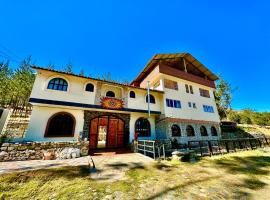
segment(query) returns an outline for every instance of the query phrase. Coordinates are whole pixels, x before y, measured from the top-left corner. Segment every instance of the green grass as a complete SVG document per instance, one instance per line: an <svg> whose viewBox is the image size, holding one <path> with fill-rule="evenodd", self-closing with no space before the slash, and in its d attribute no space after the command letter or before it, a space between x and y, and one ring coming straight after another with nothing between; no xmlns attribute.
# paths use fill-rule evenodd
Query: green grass
<svg viewBox="0 0 270 200"><path fill-rule="evenodd" d="M101 199L105 197L120 199L154 199L158 197L170 199L185 199L189 198L194 199L267 199L270 192L270 153L262 150L256 150L229 154L220 156L206 157L195 163L189 163L166 161L143 167L138 167L127 171L124 179L112 182L104 182L92 180L89 175L88 168L84 166L76 167L65 167L8 174L0 176L0 199Z"/></svg>

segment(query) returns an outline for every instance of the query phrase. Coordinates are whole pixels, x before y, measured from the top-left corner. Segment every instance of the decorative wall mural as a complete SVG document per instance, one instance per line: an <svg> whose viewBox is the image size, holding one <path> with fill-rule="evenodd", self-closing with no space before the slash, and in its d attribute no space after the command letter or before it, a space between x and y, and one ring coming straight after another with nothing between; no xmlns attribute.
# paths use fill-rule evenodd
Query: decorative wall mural
<svg viewBox="0 0 270 200"><path fill-rule="evenodd" d="M104 108L115 109L119 109L123 108L124 104L123 100L114 98L107 97L103 97L102 99L101 97L101 106Z"/></svg>

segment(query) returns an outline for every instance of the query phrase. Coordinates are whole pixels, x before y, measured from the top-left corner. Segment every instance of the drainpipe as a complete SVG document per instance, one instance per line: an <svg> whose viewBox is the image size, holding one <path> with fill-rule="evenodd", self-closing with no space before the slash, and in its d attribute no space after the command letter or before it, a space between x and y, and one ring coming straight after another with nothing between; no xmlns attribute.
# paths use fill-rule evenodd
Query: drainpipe
<svg viewBox="0 0 270 200"><path fill-rule="evenodd" d="M148 86L147 90L148 94L147 93L148 97L148 114L150 118L150 112L151 114L150 109L150 81L148 81Z"/></svg>

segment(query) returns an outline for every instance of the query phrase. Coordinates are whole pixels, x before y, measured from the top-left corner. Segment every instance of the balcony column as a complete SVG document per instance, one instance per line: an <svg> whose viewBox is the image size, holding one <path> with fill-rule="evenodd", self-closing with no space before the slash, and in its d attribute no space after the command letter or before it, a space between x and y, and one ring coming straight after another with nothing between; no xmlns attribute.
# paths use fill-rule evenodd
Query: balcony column
<svg viewBox="0 0 270 200"><path fill-rule="evenodd" d="M124 107L127 108L128 107L128 103L129 91L127 87L123 87L125 88L122 88L122 96L124 103Z"/></svg>
<svg viewBox="0 0 270 200"><path fill-rule="evenodd" d="M96 87L95 103L95 105L99 105L100 103L101 92L102 84L101 82L97 82Z"/></svg>

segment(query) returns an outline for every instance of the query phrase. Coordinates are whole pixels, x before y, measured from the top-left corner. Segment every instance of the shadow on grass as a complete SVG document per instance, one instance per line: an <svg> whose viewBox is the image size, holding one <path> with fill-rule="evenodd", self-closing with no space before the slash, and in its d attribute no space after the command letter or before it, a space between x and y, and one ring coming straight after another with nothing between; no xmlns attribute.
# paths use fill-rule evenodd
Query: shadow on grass
<svg viewBox="0 0 270 200"><path fill-rule="evenodd" d="M145 167L143 163L137 162L133 162L126 164L128 163L120 162L116 162L118 163L106 164L105 166L115 170L124 169L122 168L135 169L145 169Z"/></svg>
<svg viewBox="0 0 270 200"><path fill-rule="evenodd" d="M86 177L90 175L88 166L64 166L66 167L57 168L41 169L28 171L12 173L13 174L6 174L1 177L10 183L15 182L26 183L29 181L35 179L33 180L47 181L56 179L61 178L73 179L76 178Z"/></svg>
<svg viewBox="0 0 270 200"><path fill-rule="evenodd" d="M231 157L228 159L217 160L215 163L217 165L225 169L231 173L253 174L260 175L265 175L269 174L269 170L265 169L265 167L269 167L270 165L270 157L268 156L251 156L243 157L233 156L235 157Z"/></svg>
<svg viewBox="0 0 270 200"><path fill-rule="evenodd" d="M152 200L163 196L164 195L165 195L171 191L173 191L179 189L183 189L188 186L193 185L200 183L206 182L213 179L217 179L221 177L222 176L211 176L213 177L201 178L203 179L192 180L185 182L185 183L174 186L175 187L166 188L160 192L150 196L150 197L144 199L147 200Z"/></svg>

